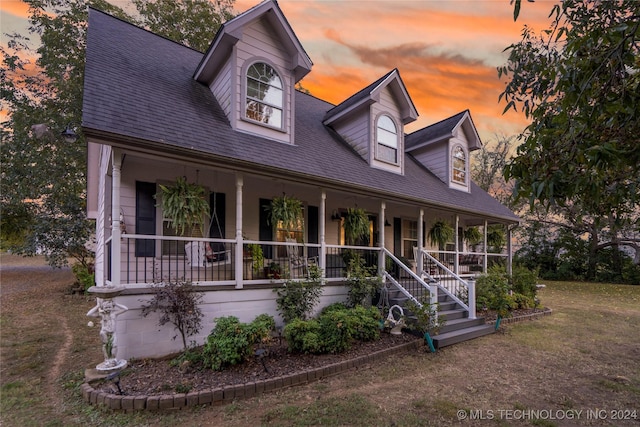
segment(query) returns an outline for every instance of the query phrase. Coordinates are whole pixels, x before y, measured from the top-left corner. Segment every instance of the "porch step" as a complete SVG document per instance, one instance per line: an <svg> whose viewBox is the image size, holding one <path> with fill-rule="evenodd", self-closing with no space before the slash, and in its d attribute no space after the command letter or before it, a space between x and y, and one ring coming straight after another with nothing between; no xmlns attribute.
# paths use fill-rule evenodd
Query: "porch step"
<svg viewBox="0 0 640 427"><path fill-rule="evenodd" d="M439 315L443 316L447 323L448 322L449 322L456 319L466 318L467 314L466 310L460 308L458 309L446 310L442 310L438 311Z"/></svg>
<svg viewBox="0 0 640 427"><path fill-rule="evenodd" d="M442 334L464 329L472 327L485 325L485 320L482 318L470 319L466 317L457 319L446 320L444 325L440 329L440 334Z"/></svg>
<svg viewBox="0 0 640 427"><path fill-rule="evenodd" d="M484 324L482 325L474 326L440 334L432 337L435 347L440 348L487 335L492 334L495 328L491 325Z"/></svg>

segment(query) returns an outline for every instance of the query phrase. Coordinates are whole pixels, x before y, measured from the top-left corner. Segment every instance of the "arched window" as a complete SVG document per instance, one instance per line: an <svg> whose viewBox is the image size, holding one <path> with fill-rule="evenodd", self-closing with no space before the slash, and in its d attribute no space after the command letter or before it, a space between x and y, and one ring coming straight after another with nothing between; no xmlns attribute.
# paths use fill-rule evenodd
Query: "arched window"
<svg viewBox="0 0 640 427"><path fill-rule="evenodd" d="M393 163L398 163L398 133L394 122L388 115L382 115L377 120L376 132L377 138L377 159Z"/></svg>
<svg viewBox="0 0 640 427"><path fill-rule="evenodd" d="M452 153L452 181L459 184L466 185L467 167L466 154L461 146L455 146Z"/></svg>
<svg viewBox="0 0 640 427"><path fill-rule="evenodd" d="M246 85L246 107L245 114L247 118L255 121L279 128L283 126L283 115L284 95L282 81L274 68L265 63L258 62L251 65L247 70Z"/></svg>

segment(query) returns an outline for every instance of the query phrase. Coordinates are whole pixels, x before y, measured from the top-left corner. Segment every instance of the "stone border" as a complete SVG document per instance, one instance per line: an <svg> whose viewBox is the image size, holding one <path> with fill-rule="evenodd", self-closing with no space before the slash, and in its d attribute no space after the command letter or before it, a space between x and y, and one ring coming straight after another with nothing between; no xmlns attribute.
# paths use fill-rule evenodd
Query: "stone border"
<svg viewBox="0 0 640 427"><path fill-rule="evenodd" d="M81 386L82 398L88 403L127 413L146 410L151 411L178 409L200 405L221 405L230 403L235 400L249 398L276 390L310 383L354 369L361 365L378 361L394 354L405 352L412 349L417 349L425 343L422 338L414 341L402 344L355 358L288 375L252 382L196 392L147 396L135 396L117 395L94 389L90 384L85 382Z"/></svg>
<svg viewBox="0 0 640 427"><path fill-rule="evenodd" d="M501 324L515 323L530 320L534 320L538 318L550 315L554 312L551 308L545 308L543 311L519 316L504 318L501 319ZM495 324L496 320L486 321L486 324Z"/></svg>

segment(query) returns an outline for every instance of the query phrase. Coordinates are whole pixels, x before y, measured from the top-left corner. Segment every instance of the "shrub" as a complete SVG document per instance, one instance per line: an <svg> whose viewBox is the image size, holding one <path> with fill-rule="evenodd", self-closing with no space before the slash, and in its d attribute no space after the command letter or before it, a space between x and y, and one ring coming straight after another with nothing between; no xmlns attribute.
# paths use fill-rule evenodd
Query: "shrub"
<svg viewBox="0 0 640 427"><path fill-rule="evenodd" d="M306 319L318 302L322 293L322 270L317 266L313 265L309 267L309 277L307 280L297 281L289 279L285 282L281 288L274 289L278 296L276 300L277 309L286 324L297 318Z"/></svg>
<svg viewBox="0 0 640 427"><path fill-rule="evenodd" d="M516 293L522 294L531 298L535 298L537 290L537 283L538 277L537 270L532 271L524 267L516 266L513 270L510 280L511 286L511 290Z"/></svg>
<svg viewBox="0 0 640 427"><path fill-rule="evenodd" d="M406 306L409 312L411 312L416 319L412 329L418 330L423 335L427 333L432 334L437 334L440 328L444 326L445 322L445 316L438 315L438 304L432 304L427 297L422 299L419 306L416 302L410 300L406 302Z"/></svg>
<svg viewBox="0 0 640 427"><path fill-rule="evenodd" d="M226 366L240 363L253 353L254 344L263 343L270 339L271 332L275 326L275 321L270 315L262 314L249 324L240 322L238 318L234 316L223 317L216 319L216 325L207 338L203 351L203 359L205 366L209 367L214 370L221 370Z"/></svg>
<svg viewBox="0 0 640 427"><path fill-rule="evenodd" d="M534 297L526 295L519 293L514 293L510 296L513 301L514 308L519 309L528 309L535 308L537 304Z"/></svg>
<svg viewBox="0 0 640 427"><path fill-rule="evenodd" d="M85 292L91 287L95 285L95 276L93 264L76 263L72 267L72 271L77 281L83 288Z"/></svg>
<svg viewBox="0 0 640 427"><path fill-rule="evenodd" d="M161 315L158 322L160 326L170 323L178 330L181 336L184 349L187 350L187 337L197 334L200 331L203 314L199 306L203 297L202 293L197 291L190 281L177 280L164 283L158 283L153 285L154 296L147 304L142 306L142 316L145 317L153 312L160 311Z"/></svg>
<svg viewBox="0 0 640 427"><path fill-rule="evenodd" d="M349 275L347 279L347 285L349 289L348 294L348 300L347 304L350 308L362 304L364 300L370 302L372 298L382 285L382 281L381 277L377 275L377 266L366 267L365 260L358 254L348 261L348 269Z"/></svg>
<svg viewBox="0 0 640 427"><path fill-rule="evenodd" d="M284 329L284 336L288 344L288 351L296 353L310 353L314 354L322 352L322 345L320 335L320 325L317 320L303 320L299 318L296 318L286 325Z"/></svg>
<svg viewBox="0 0 640 427"><path fill-rule="evenodd" d="M513 306L513 301L509 294L509 283L505 274L499 268L489 269L489 274L478 277L476 283L476 301L478 306L497 311L500 316L504 317L508 315Z"/></svg>
<svg viewBox="0 0 640 427"><path fill-rule="evenodd" d="M350 348L354 340L369 341L379 339L379 326L380 314L376 308L366 308L359 306L353 309L345 308L343 304L337 303L326 307L318 318L305 321L297 318L286 326L284 332L285 338L289 344L289 351L303 353L338 353L343 352Z"/></svg>

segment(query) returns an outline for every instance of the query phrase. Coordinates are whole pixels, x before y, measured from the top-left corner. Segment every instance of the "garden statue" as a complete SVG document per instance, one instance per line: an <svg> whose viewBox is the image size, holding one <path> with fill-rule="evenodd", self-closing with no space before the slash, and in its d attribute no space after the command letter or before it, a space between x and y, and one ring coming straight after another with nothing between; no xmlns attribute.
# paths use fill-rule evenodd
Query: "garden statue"
<svg viewBox="0 0 640 427"><path fill-rule="evenodd" d="M116 317L129 309L125 306L114 302L112 298L98 298L96 306L87 312L87 316L97 317L101 317L101 326L100 335L102 342L102 348L105 361L95 366L98 371L110 371L124 368L127 364L126 360L120 360L116 359L117 351L116 326Z"/></svg>

